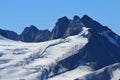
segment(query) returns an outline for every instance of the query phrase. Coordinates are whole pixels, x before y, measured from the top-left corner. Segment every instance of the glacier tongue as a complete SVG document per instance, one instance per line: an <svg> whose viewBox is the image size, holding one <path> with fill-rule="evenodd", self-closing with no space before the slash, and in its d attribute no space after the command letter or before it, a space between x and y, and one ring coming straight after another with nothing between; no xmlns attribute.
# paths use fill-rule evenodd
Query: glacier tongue
<svg viewBox="0 0 120 80"><path fill-rule="evenodd" d="M49 71L50 67L56 65L58 61L62 60L77 53L79 49L80 50L83 47L88 43L88 40L85 35L89 32L86 31L88 30L84 28L82 32L80 34L73 36L67 37L69 38L53 40L39 43L26 43L18 41L14 41L10 40L3 38L5 39L0 39L0 74L0 80L18 80L22 79L29 80L41 80L42 78L46 78L45 76L43 77L43 74L47 74L45 72L45 70Z"/></svg>

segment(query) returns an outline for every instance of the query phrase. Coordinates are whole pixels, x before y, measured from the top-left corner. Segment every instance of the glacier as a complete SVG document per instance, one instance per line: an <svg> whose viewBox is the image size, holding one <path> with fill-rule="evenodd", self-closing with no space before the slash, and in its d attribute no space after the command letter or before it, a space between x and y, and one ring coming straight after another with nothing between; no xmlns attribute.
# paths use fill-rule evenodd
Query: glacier
<svg viewBox="0 0 120 80"><path fill-rule="evenodd" d="M42 77L42 76L46 69L48 72L49 70L52 66L56 65L58 61L62 60L77 53L77 51L81 49L84 45L88 43L88 39L84 36L89 32L87 32L87 28L83 28L85 29L80 33L77 35L68 37L64 39L58 39L44 42L38 43L27 43L19 41L16 41L10 40L1 36L0 37L0 80L37 80L46 79L46 76ZM51 74L52 76L52 73Z"/></svg>

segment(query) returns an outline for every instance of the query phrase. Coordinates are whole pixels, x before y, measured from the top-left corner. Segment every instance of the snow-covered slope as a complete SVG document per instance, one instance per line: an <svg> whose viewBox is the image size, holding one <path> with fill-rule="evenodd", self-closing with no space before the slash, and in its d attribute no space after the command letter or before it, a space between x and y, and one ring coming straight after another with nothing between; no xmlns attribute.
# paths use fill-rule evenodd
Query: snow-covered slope
<svg viewBox="0 0 120 80"><path fill-rule="evenodd" d="M83 76L75 79L78 80L120 80L120 63L115 63L115 64L108 66L107 66L103 68L92 72L88 74L83 77Z"/></svg>
<svg viewBox="0 0 120 80"><path fill-rule="evenodd" d="M58 75L59 76L52 77L49 79L47 80L73 80L79 77L84 76L92 72L92 69L90 67L86 66L79 66L79 67L73 70L65 72L65 73Z"/></svg>
<svg viewBox="0 0 120 80"><path fill-rule="evenodd" d="M52 77L47 80L119 80L120 78L120 63L116 63L111 65L110 65L98 70L94 70L90 67L83 65L82 67L82 65L73 70L65 72L65 73Z"/></svg>
<svg viewBox="0 0 120 80"><path fill-rule="evenodd" d="M62 60L77 53L78 51L79 50L83 48L88 42L88 38L87 40L86 35L88 32L87 28L83 28L83 31L79 34L75 36L71 36L64 39L51 40L51 41L44 42L38 43L26 43L18 41L13 41L5 38L1 36L0 37L0 80L44 80L47 76L46 69L49 73L51 67L57 64L57 62ZM75 70L72 71L74 72L78 71L79 72L83 71L79 68ZM85 69L86 72L84 72L85 74L89 73L90 71L87 72Z"/></svg>

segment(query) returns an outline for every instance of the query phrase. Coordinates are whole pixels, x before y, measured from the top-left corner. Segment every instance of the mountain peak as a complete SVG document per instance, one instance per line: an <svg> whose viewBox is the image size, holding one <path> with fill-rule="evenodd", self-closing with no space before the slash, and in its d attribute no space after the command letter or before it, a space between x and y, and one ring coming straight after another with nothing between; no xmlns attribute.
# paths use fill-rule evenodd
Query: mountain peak
<svg viewBox="0 0 120 80"><path fill-rule="evenodd" d="M22 32L32 32L30 31L34 32L32 31L38 32L40 30L38 28L33 25L28 26L30 27L25 27L24 31Z"/></svg>
<svg viewBox="0 0 120 80"><path fill-rule="evenodd" d="M82 15L84 16L80 19L92 20L92 18L87 15Z"/></svg>
<svg viewBox="0 0 120 80"><path fill-rule="evenodd" d="M75 15L73 18L73 20L80 20L79 16Z"/></svg>
<svg viewBox="0 0 120 80"><path fill-rule="evenodd" d="M31 26L27 28L37 30L39 29L33 25L29 25Z"/></svg>
<svg viewBox="0 0 120 80"><path fill-rule="evenodd" d="M58 22L69 21L69 19L65 16L64 16L60 18L59 17Z"/></svg>
<svg viewBox="0 0 120 80"><path fill-rule="evenodd" d="M51 39L55 39L63 37L64 34L67 29L70 22L70 20L65 16L63 17L58 19L58 21L57 21L55 26L53 30L52 31Z"/></svg>
<svg viewBox="0 0 120 80"><path fill-rule="evenodd" d="M86 27L93 28L102 28L104 26L102 25L98 22L94 20L90 17L88 15L84 15L81 19L81 21Z"/></svg>

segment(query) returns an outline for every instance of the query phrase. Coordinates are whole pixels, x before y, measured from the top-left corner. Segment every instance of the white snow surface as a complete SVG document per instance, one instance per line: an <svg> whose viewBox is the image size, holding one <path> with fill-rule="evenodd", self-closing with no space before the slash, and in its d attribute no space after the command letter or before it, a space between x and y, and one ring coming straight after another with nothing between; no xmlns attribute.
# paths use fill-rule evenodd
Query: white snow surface
<svg viewBox="0 0 120 80"><path fill-rule="evenodd" d="M106 71L105 73L108 73L110 77L110 79L107 79L107 80L119 80L120 79L120 63L117 63L107 66L97 70L89 72L88 74L85 75L85 76L81 76L79 78L75 78L79 80L93 80L94 78L97 77L97 79L96 80L101 80L101 76L102 76L102 80L106 80L106 78L108 75L105 75L103 72ZM103 74L101 75L101 74ZM89 69L90 70L90 69ZM107 70L107 71L106 70ZM103 75L104 74L104 75ZM104 79L105 78L105 79Z"/></svg>
<svg viewBox="0 0 120 80"><path fill-rule="evenodd" d="M64 39L60 39L54 40L38 43L27 43L19 41L13 41L5 38L1 36L0 37L0 80L39 80L40 75L41 75L43 70L45 69L49 69L50 66L54 66L57 62L75 54L83 47L88 43L88 40L85 35L88 33L86 28L84 28L84 29L80 34L73 36L68 37ZM86 69L84 73L81 72L82 70L79 68L76 69L72 72L77 75L74 77L79 76L75 73L80 73L81 75L86 74L88 73ZM64 79L61 80L71 80L66 78ZM71 74L66 74L69 75Z"/></svg>
<svg viewBox="0 0 120 80"><path fill-rule="evenodd" d="M57 76L53 77L47 80L73 80L86 75L92 72L92 69L90 67L86 66L79 66L79 67L73 70L69 71L66 72Z"/></svg>
<svg viewBox="0 0 120 80"><path fill-rule="evenodd" d="M120 69L118 69L112 73L113 75L112 79L110 80L120 80Z"/></svg>

